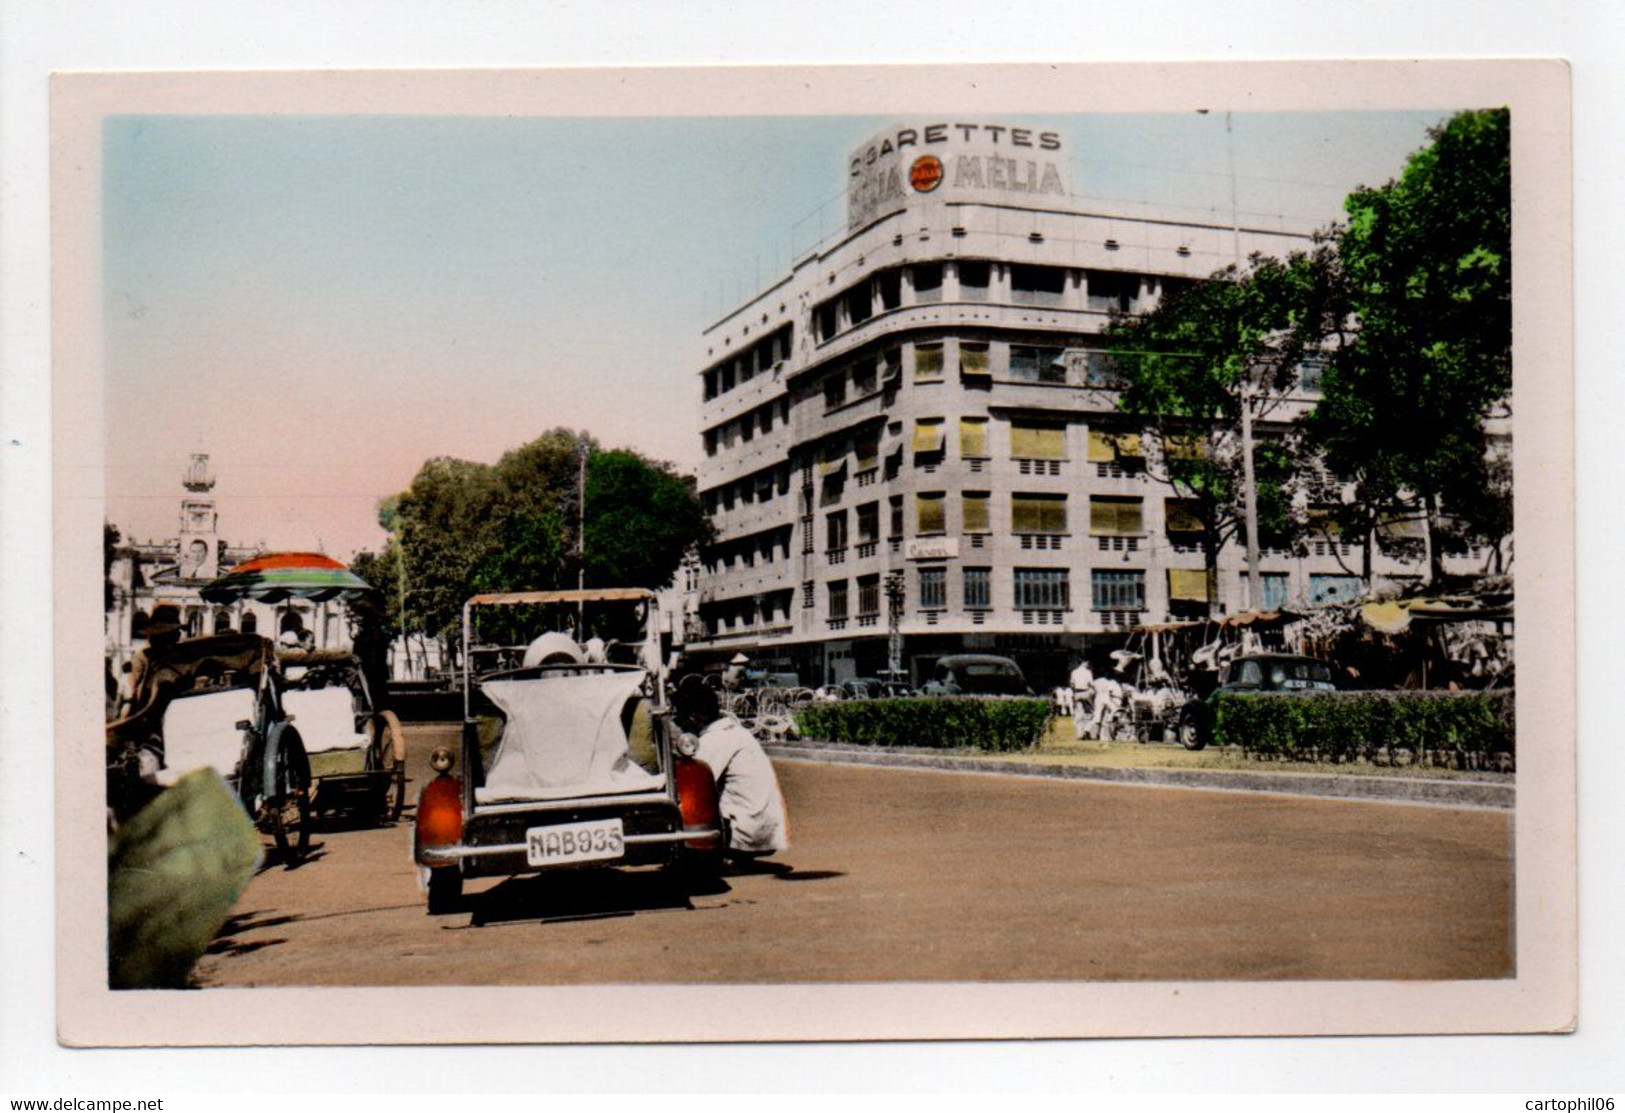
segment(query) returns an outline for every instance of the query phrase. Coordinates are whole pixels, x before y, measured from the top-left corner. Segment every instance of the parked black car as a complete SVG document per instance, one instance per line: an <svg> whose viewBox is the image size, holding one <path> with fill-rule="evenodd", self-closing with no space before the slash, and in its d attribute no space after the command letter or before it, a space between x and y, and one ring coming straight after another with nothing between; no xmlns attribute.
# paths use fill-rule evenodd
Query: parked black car
<svg viewBox="0 0 1625 1113"><path fill-rule="evenodd" d="M1243 656L1232 661L1220 671L1218 687L1204 698L1190 700L1181 710L1176 734L1186 749L1201 750L1212 740L1216 699L1225 693L1333 691L1337 689L1332 666L1323 661L1304 656L1271 653Z"/></svg>
<svg viewBox="0 0 1625 1113"><path fill-rule="evenodd" d="M982 654L958 654L942 657L936 662L931 679L921 688L921 694L927 696L973 695L978 696L1029 696L1033 694L1016 662L1006 657Z"/></svg>

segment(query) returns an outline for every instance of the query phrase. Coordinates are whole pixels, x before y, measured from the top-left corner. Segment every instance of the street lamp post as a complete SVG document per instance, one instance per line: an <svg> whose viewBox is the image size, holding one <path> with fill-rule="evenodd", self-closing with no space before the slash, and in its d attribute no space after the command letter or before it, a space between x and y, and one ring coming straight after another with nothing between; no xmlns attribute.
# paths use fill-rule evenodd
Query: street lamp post
<svg viewBox="0 0 1625 1113"><path fill-rule="evenodd" d="M900 571L889 572L883 584L888 606L888 669L895 681L902 673L903 641L900 628L905 596L904 576Z"/></svg>

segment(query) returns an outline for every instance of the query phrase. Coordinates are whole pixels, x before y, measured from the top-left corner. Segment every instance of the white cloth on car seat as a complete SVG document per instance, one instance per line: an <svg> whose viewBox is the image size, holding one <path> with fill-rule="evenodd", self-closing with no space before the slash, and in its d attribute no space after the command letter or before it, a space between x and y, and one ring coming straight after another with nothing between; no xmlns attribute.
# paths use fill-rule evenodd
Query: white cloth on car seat
<svg viewBox="0 0 1625 1113"><path fill-rule="evenodd" d="M370 740L367 734L356 730L354 698L348 687L327 687L313 690L293 690L283 693L283 711L295 720L295 725L307 754L365 749Z"/></svg>
<svg viewBox="0 0 1625 1113"><path fill-rule="evenodd" d="M477 802L539 800L654 790L665 786L664 777L647 772L632 761L620 713L644 681L644 672L628 670L581 675L557 674L528 679L487 681L481 689L507 715L504 732L482 786L476 790Z"/></svg>
<svg viewBox="0 0 1625 1113"><path fill-rule="evenodd" d="M243 748L243 732L236 725L239 721L255 719L256 692L246 687L201 693L175 699L165 710L162 724L164 768L157 772L159 784L172 784L182 775L200 767L209 767L228 778L235 773Z"/></svg>

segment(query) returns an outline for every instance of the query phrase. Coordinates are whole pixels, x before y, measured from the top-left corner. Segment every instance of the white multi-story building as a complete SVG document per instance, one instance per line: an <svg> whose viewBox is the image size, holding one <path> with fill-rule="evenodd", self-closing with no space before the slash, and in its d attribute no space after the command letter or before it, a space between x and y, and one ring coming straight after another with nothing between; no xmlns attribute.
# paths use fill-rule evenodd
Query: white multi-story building
<svg viewBox="0 0 1625 1113"><path fill-rule="evenodd" d="M984 651L1014 654L1037 684L1058 683L1075 651L1139 623L1203 614L1208 593L1200 537L1175 492L1149 478L1123 425L1099 337L1111 311L1144 312L1174 289L1257 252L1278 257L1310 246L1309 230L1114 208L1072 194L1066 136L1012 125L921 120L885 130L851 154L847 230L704 331L701 492L718 534L702 556L697 637L688 638L688 651L744 652L761 667L796 670L811 683L875 674L887 664L888 580L901 576L904 662L916 678L945 652ZM1301 550L1266 550L1260 567L1265 608L1344 598L1361 591L1356 547L1322 539ZM1218 592L1222 609L1245 609L1245 560L1238 545L1221 552ZM1304 369L1299 413L1318 391L1313 366Z"/></svg>

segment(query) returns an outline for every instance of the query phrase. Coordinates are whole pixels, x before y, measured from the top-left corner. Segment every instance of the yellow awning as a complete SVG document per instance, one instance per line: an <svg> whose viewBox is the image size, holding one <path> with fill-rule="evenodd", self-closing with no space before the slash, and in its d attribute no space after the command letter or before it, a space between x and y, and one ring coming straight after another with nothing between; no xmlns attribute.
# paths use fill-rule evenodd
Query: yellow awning
<svg viewBox="0 0 1625 1113"><path fill-rule="evenodd" d="M984 493L966 493L962 495L963 517L963 532L986 532L990 531L989 496Z"/></svg>
<svg viewBox="0 0 1625 1113"><path fill-rule="evenodd" d="M1171 569L1167 569L1169 599L1175 601L1198 602L1207 602L1209 598L1209 575L1205 569Z"/></svg>
<svg viewBox="0 0 1625 1113"><path fill-rule="evenodd" d="M1066 496L1049 496L1015 495L1011 499L1012 517L1012 532L1017 533L1043 533L1050 534L1066 532Z"/></svg>
<svg viewBox="0 0 1625 1113"><path fill-rule="evenodd" d="M866 470L877 466L879 453L879 434L866 434L858 438L855 444L855 453L858 470Z"/></svg>
<svg viewBox="0 0 1625 1113"><path fill-rule="evenodd" d="M917 453L933 453L942 451L945 439L945 428L943 419L918 419L916 422L913 441L913 450Z"/></svg>
<svg viewBox="0 0 1625 1113"><path fill-rule="evenodd" d="M930 380L942 378L944 362L944 354L940 344L916 346L914 350L915 360L915 378L921 380Z"/></svg>
<svg viewBox="0 0 1625 1113"><path fill-rule="evenodd" d="M960 419L960 455L965 458L982 458L988 455L987 442L988 419L981 417L965 417Z"/></svg>
<svg viewBox="0 0 1625 1113"><path fill-rule="evenodd" d="M1143 455L1140 435L1136 433L1114 433L1106 431L1091 429L1089 433L1088 456L1089 461L1099 463L1110 463L1120 458L1138 459Z"/></svg>
<svg viewBox="0 0 1625 1113"><path fill-rule="evenodd" d="M1063 459L1065 450L1064 427L1011 422L1011 456L1016 459Z"/></svg>
<svg viewBox="0 0 1625 1113"><path fill-rule="evenodd" d="M845 462L845 445L840 443L831 443L823 446L821 450L819 471L821 475L829 475L835 473L843 467Z"/></svg>
<svg viewBox="0 0 1625 1113"><path fill-rule="evenodd" d="M1207 455L1207 444L1205 438L1197 434L1168 435L1164 439L1164 452L1169 459L1204 459Z"/></svg>
<svg viewBox="0 0 1625 1113"><path fill-rule="evenodd" d="M940 534L945 532L945 496L941 494L921 494L916 496L917 506L917 534Z"/></svg>
<svg viewBox="0 0 1625 1113"><path fill-rule="evenodd" d="M988 348L984 345L972 347L961 343L960 348L960 369L963 377L989 377L991 373Z"/></svg>
<svg viewBox="0 0 1625 1113"><path fill-rule="evenodd" d="M1090 498L1090 534L1097 536L1139 535L1143 533L1142 499L1138 498L1110 498L1095 496Z"/></svg>

